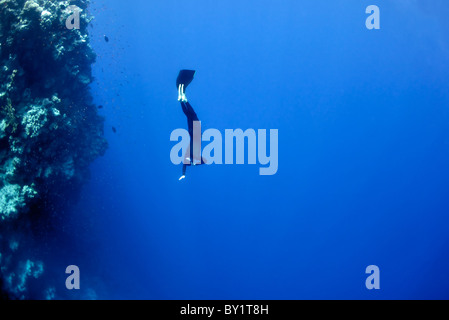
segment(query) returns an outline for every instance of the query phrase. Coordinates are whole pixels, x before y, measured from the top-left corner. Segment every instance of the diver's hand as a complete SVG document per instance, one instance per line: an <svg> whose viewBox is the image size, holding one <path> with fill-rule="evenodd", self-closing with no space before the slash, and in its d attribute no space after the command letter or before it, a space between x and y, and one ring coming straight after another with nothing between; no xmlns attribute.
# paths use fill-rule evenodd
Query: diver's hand
<svg viewBox="0 0 449 320"><path fill-rule="evenodd" d="M185 175L182 175L179 179L179 181L183 180L185 177Z"/></svg>

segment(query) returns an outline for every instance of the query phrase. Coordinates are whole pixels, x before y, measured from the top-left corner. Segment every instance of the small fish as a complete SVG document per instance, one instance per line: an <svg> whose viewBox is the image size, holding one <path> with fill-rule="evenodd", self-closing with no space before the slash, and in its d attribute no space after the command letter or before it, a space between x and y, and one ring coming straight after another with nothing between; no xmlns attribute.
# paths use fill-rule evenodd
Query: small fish
<svg viewBox="0 0 449 320"><path fill-rule="evenodd" d="M115 134L117 132L116 128L112 126L112 130Z"/></svg>
<svg viewBox="0 0 449 320"><path fill-rule="evenodd" d="M100 105L99 104L98 109L102 109L103 107L104 106Z"/></svg>
<svg viewBox="0 0 449 320"><path fill-rule="evenodd" d="M109 42L109 38L105 35L104 34L104 38L106 42Z"/></svg>

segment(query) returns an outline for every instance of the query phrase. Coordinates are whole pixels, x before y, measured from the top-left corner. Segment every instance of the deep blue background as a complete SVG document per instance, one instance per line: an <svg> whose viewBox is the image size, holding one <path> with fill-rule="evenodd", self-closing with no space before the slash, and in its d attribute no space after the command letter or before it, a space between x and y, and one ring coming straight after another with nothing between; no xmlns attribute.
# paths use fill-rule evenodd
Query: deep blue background
<svg viewBox="0 0 449 320"><path fill-rule="evenodd" d="M329 1L268 0L218 1L138 0L134 1L94 0L90 10L96 17L91 30L92 44L98 54L92 91L106 118L105 132L110 144L107 154L92 165L92 179L75 209L80 218L89 217L89 227L79 233L86 243L85 250L97 257L92 261L69 261L80 265L83 279L97 279L97 293L100 298L190 299L220 299L387 298L449 298L448 216L449 210L449 42L447 38L449 5L443 1ZM188 97L203 123L203 129L279 129L279 172L274 176L258 176L259 165L217 165L190 169L186 180L178 182L182 167L170 163L171 130L186 127L186 121L178 102L175 81L178 71L184 68L197 69L196 77L188 91ZM365 268L373 263L381 269L381 291L368 291L365 287ZM381 30L367 31L365 7L375 3L381 8Z"/></svg>

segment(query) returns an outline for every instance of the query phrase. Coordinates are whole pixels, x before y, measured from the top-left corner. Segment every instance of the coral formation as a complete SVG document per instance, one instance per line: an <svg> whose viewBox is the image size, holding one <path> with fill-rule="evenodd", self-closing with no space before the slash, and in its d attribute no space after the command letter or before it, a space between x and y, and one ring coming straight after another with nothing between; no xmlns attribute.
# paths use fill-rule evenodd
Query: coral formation
<svg viewBox="0 0 449 320"><path fill-rule="evenodd" d="M0 274L3 291L11 298L28 298L27 284L31 279L38 278L45 272L45 262L28 258L18 239L11 244L12 230L25 232L28 227L27 216L31 216L30 208L40 201L50 201L53 194L62 194L66 186L81 185L88 177L88 166L96 158L102 155L108 147L103 135L103 119L97 114L88 86L92 82L91 66L95 59L95 55L89 44L87 26L92 18L87 12L88 0L67 1L47 0L0 0L0 189ZM69 6L76 5L80 10L80 28L67 29L66 21L73 12ZM54 289L47 287L45 295L50 298L55 295Z"/></svg>

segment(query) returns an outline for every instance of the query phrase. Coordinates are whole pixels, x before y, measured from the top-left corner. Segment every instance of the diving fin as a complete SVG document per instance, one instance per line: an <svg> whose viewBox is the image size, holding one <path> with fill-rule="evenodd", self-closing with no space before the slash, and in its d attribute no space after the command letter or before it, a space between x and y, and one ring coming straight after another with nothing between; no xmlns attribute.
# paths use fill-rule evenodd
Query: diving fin
<svg viewBox="0 0 449 320"><path fill-rule="evenodd" d="M183 85L184 93L186 88L191 83L193 79L195 74L195 70L181 70L179 73L179 74L176 81L176 88L178 89L180 85Z"/></svg>

